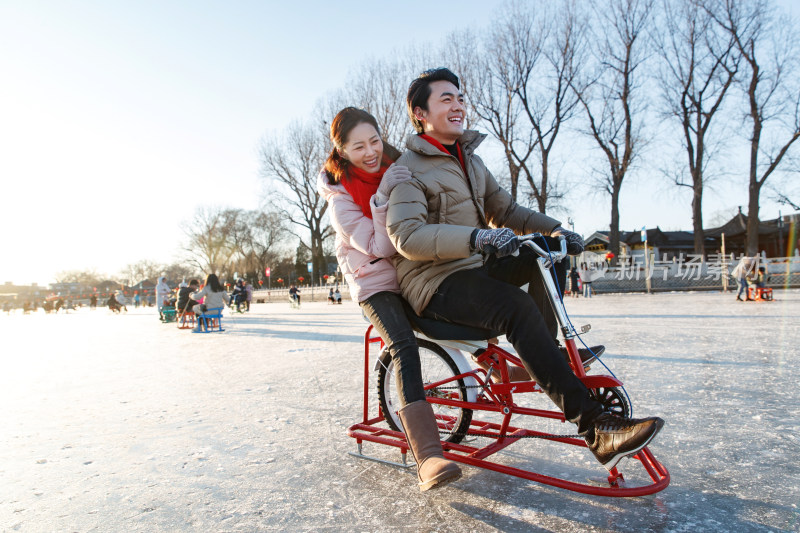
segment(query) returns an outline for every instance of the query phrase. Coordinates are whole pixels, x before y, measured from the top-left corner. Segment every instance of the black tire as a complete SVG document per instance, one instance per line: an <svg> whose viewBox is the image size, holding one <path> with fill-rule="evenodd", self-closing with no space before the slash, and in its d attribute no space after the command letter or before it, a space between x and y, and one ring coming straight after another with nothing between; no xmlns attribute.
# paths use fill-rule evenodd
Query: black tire
<svg viewBox="0 0 800 533"><path fill-rule="evenodd" d="M631 407L627 397L621 387L602 387L594 389L590 389L590 393L592 397L601 403L605 410L622 417L629 418L631 415Z"/></svg>
<svg viewBox="0 0 800 533"><path fill-rule="evenodd" d="M438 345L422 339L417 339L424 384L440 381L460 374L457 366L449 354ZM402 431L397 413L399 404L392 359L386 351L381 358L378 377L378 394L382 411L389 426L396 431ZM438 404L431 404L440 426L440 434L441 440L454 443L460 442L468 431L472 417L472 410ZM425 394L430 397L449 397L467 401L467 391L463 378L443 385L447 387L458 387L454 389L428 389Z"/></svg>

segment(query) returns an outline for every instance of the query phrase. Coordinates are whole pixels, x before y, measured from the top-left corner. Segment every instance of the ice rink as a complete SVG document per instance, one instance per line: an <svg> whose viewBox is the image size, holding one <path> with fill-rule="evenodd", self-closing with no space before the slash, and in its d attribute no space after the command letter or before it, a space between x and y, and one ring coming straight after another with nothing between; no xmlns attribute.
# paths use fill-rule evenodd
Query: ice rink
<svg viewBox="0 0 800 533"><path fill-rule="evenodd" d="M364 321L356 304L309 303L294 311L286 304L259 304L248 314L224 318L224 333L203 335L160 323L153 308L114 315L102 308L62 314L0 315L0 531L144 531L436 531L440 532L527 531L800 531L800 394L797 371L800 336L800 290L776 291L774 303L735 302L733 293L687 293L612 295L566 301L574 325L592 324L585 342L608 346L603 360L625 384L637 415L661 415L667 424L649 448L671 473L671 485L656 495L626 500L581 495L465 465L462 479L439 490L419 493L414 472L351 457L356 446L345 430L361 418ZM606 472L585 449L528 440L506 449L500 461L583 480ZM397 450L365 442L365 452L397 460ZM552 430L573 433L574 426L556 423ZM625 472L639 465L630 460L620 468Z"/></svg>

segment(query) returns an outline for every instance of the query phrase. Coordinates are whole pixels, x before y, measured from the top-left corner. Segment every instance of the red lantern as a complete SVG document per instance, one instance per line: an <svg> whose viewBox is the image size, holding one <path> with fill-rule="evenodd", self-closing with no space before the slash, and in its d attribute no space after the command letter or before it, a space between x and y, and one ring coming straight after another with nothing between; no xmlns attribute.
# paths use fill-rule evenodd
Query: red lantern
<svg viewBox="0 0 800 533"><path fill-rule="evenodd" d="M259 285L263 285L263 280L260 280L258 281Z"/></svg>
<svg viewBox="0 0 800 533"><path fill-rule="evenodd" d="M323 276L323 277L326 281L329 277L327 274Z"/></svg>
<svg viewBox="0 0 800 533"><path fill-rule="evenodd" d="M302 283L303 282L305 278L301 276L302 277L298 277L298 281Z"/></svg>
<svg viewBox="0 0 800 533"><path fill-rule="evenodd" d="M278 278L277 281L279 283L283 283L284 280L282 278Z"/></svg>

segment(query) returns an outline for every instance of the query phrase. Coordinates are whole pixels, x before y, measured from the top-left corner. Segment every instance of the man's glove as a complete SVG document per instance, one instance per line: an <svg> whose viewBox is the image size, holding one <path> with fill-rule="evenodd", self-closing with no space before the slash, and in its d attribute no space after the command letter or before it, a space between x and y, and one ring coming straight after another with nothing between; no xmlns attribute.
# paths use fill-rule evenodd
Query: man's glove
<svg viewBox="0 0 800 533"><path fill-rule="evenodd" d="M496 229L475 229L472 233L470 239L470 244L473 249L487 253L494 253L499 257L507 256L515 252L520 247L520 242L518 238L512 230L507 228L500 228Z"/></svg>
<svg viewBox="0 0 800 533"><path fill-rule="evenodd" d="M584 251L585 245L583 238L578 234L568 230L558 225L552 232L550 237L564 236L567 243L567 255L578 255Z"/></svg>
<svg viewBox="0 0 800 533"><path fill-rule="evenodd" d="M389 196L394 187L400 183L410 180L412 176L410 171L407 167L393 164L385 171L380 184L376 192L375 199L376 206L381 206L388 202Z"/></svg>

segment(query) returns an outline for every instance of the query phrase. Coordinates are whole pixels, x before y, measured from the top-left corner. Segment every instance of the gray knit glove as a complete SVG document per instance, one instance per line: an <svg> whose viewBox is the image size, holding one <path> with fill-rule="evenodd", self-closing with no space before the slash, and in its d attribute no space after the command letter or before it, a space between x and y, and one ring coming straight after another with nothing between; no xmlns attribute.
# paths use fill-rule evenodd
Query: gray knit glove
<svg viewBox="0 0 800 533"><path fill-rule="evenodd" d="M550 237L564 236L567 243L567 255L578 255L584 251L585 245L583 238L578 234L568 230L558 225L552 232Z"/></svg>
<svg viewBox="0 0 800 533"><path fill-rule="evenodd" d="M519 240L513 231L507 228L499 228L495 229L477 229L472 232L470 239L470 244L473 249L489 254L494 253L499 257L503 257L512 254L519 248L520 244Z"/></svg>
<svg viewBox="0 0 800 533"><path fill-rule="evenodd" d="M403 182L411 180L412 176L410 171L407 167L400 165L392 164L386 171L383 176L381 182L375 195L375 202L376 206L381 206L387 203L391 192L395 186Z"/></svg>

